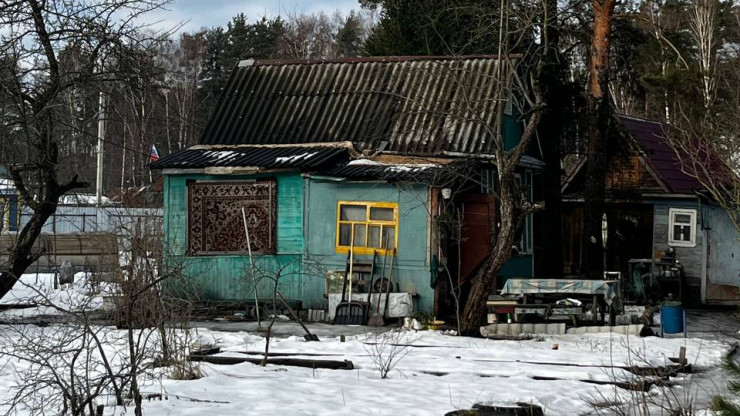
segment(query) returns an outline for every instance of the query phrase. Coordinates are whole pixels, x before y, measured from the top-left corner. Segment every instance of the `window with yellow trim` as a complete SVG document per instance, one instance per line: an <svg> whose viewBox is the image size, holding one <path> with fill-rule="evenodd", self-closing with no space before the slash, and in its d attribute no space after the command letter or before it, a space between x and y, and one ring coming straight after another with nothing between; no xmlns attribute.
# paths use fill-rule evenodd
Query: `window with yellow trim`
<svg viewBox="0 0 740 416"><path fill-rule="evenodd" d="M398 203L372 202L341 201L338 203L336 241L336 251L340 253L346 253L352 245L355 254L370 254L374 251L382 255L397 245L398 227Z"/></svg>

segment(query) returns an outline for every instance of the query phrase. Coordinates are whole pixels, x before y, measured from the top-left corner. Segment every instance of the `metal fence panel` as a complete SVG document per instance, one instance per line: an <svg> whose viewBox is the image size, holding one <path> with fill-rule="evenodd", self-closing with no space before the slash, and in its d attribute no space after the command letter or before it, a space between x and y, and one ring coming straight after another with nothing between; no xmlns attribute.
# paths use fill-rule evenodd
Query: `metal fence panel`
<svg viewBox="0 0 740 416"><path fill-rule="evenodd" d="M68 234L94 232L109 232L121 236L132 235L138 223L141 228L161 235L162 227L162 209L152 208L90 207L60 206L55 214L47 221L42 230L45 233ZM21 228L29 222L33 212L28 208L24 207L21 214Z"/></svg>

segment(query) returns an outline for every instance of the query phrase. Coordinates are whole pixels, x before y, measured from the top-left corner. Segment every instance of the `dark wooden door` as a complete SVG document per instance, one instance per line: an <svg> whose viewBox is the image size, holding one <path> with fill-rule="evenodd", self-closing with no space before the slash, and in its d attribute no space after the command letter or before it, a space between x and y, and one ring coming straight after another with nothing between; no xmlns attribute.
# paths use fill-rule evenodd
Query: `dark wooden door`
<svg viewBox="0 0 740 416"><path fill-rule="evenodd" d="M491 219L494 214L494 207L491 195L473 195L464 196L460 202L460 208L462 216L460 273L462 282L467 281L485 259L489 255L491 247Z"/></svg>

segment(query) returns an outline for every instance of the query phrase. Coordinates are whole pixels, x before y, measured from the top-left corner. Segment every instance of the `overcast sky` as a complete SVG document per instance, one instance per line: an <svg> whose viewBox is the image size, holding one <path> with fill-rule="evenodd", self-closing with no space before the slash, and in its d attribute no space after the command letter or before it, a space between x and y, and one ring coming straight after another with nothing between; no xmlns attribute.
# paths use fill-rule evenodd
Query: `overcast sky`
<svg viewBox="0 0 740 416"><path fill-rule="evenodd" d="M217 0L173 0L171 4L166 5L166 10L161 10L151 13L147 18L159 29L169 29L176 26L181 22L185 24L181 31L191 32L196 31L203 27L226 26L227 22L238 13L244 13L251 22L265 15L269 17L295 12L312 12L323 11L330 14L337 10L345 14L354 9L359 9L359 4L357 0Z"/></svg>

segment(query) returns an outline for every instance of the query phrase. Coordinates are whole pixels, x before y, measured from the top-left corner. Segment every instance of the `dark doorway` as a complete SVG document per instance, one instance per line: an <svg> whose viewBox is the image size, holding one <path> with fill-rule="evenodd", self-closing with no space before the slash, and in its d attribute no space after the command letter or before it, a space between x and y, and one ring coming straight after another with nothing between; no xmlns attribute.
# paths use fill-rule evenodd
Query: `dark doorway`
<svg viewBox="0 0 740 416"><path fill-rule="evenodd" d="M653 218L654 214L652 204L613 204L607 207L604 226L606 234L605 245L605 265L607 271L621 271L624 277L629 272L628 261L632 259L652 258ZM565 263L564 275L579 275L582 271L583 250L582 246L583 238L583 208L581 204L571 204L564 205L563 230L564 239L563 252Z"/></svg>
<svg viewBox="0 0 740 416"><path fill-rule="evenodd" d="M492 219L495 214L494 196L490 194L464 193L456 197L449 212L445 214L449 219L445 226L444 241L440 242L446 266L440 273L438 281L440 301L438 305L437 315L450 322L455 316L455 301L452 291L459 290L460 309L464 307L470 288L471 281L490 253L492 233L491 227L493 223Z"/></svg>
<svg viewBox="0 0 740 416"><path fill-rule="evenodd" d="M629 259L649 259L653 257L652 249L653 245L653 224L654 210L652 205L646 204L633 204L629 205L615 205L607 208L607 224L606 259L606 270L615 271L621 271L624 277L629 272L628 263Z"/></svg>

